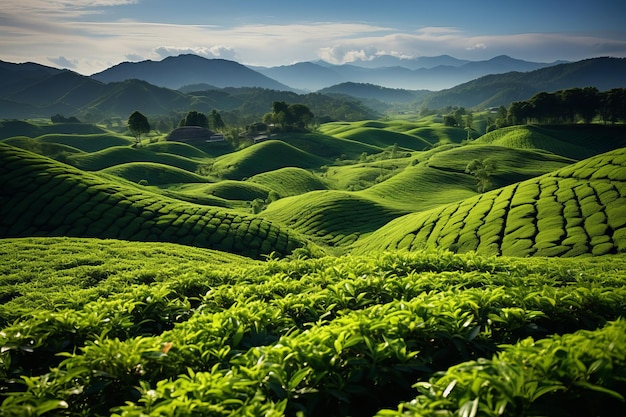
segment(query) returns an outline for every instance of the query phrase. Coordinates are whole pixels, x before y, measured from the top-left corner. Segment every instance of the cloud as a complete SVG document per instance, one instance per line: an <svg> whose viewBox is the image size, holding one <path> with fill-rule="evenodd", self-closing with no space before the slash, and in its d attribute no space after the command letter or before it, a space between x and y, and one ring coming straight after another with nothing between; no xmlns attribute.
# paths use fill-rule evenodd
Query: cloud
<svg viewBox="0 0 626 417"><path fill-rule="evenodd" d="M66 68L68 69L75 68L79 62L78 60L70 60L63 56L59 56L58 58L50 58L49 56L48 60L53 63L62 68Z"/></svg>
<svg viewBox="0 0 626 417"><path fill-rule="evenodd" d="M343 64L348 62L361 61L369 61L380 55L377 49L372 47L358 49L354 49L349 46L339 45L328 47L323 47L319 49L318 57L326 61L335 64Z"/></svg>
<svg viewBox="0 0 626 417"><path fill-rule="evenodd" d="M483 43L477 43L473 45L466 48L466 50L470 51L475 50L483 50L487 49L487 45Z"/></svg>
<svg viewBox="0 0 626 417"><path fill-rule="evenodd" d="M219 58L231 60L235 60L237 56L235 49L224 45L217 45L210 47L184 47L164 46L156 47L153 51L156 56L163 58L170 56L175 56L183 54L193 54L209 58Z"/></svg>

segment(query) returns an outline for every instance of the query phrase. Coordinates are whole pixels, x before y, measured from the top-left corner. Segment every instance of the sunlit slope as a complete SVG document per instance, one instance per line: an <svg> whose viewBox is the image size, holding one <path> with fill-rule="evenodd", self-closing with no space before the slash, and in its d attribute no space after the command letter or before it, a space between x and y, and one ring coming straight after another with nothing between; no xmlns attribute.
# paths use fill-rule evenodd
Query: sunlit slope
<svg viewBox="0 0 626 417"><path fill-rule="evenodd" d="M39 142L63 144L88 152L94 152L117 146L125 146L130 145L135 141L128 137L110 133L103 133L101 134L48 134L34 138Z"/></svg>
<svg viewBox="0 0 626 417"><path fill-rule="evenodd" d="M207 178L193 173L186 170L167 165L149 162L135 162L117 165L104 169L99 172L116 176L137 183L145 181L146 185L160 185L180 183L206 183L210 181Z"/></svg>
<svg viewBox="0 0 626 417"><path fill-rule="evenodd" d="M622 126L590 125L543 126L533 125L522 125L502 128L488 133L479 138L476 142L520 149L534 149L547 151L552 153L579 160L620 147L626 146L626 127Z"/></svg>
<svg viewBox="0 0 626 417"><path fill-rule="evenodd" d="M373 199L380 199L388 205L404 210L414 212L426 210L444 204L464 199L477 194L474 178L466 174L441 170L430 167L425 164L406 167L402 172L381 183L359 192L361 196Z"/></svg>
<svg viewBox="0 0 626 417"><path fill-rule="evenodd" d="M257 258L272 252L287 254L306 243L303 239L283 226L244 213L178 201L134 187L108 181L94 174L87 173L18 148L0 144L0 237L60 236L112 238L139 241L162 241L215 249Z"/></svg>
<svg viewBox="0 0 626 417"><path fill-rule="evenodd" d="M161 141L144 145L146 149L154 152L171 154L181 156L187 158L208 158L211 156L198 148L185 143L180 142L166 141Z"/></svg>
<svg viewBox="0 0 626 417"><path fill-rule="evenodd" d="M372 145L383 148L397 144L400 147L419 151L427 149L433 145L421 138L406 134L372 127L362 127L360 128L355 128L337 135L339 137Z"/></svg>
<svg viewBox="0 0 626 417"><path fill-rule="evenodd" d="M441 123L435 123L430 117L420 121L412 122L400 120L383 121L379 120L373 120L353 122L339 122L327 123L319 127L322 133L339 138L344 138L365 143L383 148L396 144L401 147L416 150L424 150L436 145L452 143L459 143L467 138L467 133L463 128L445 126Z"/></svg>
<svg viewBox="0 0 626 417"><path fill-rule="evenodd" d="M85 153L83 151L77 148L63 144L44 142L25 136L17 136L2 140L1 142L3 143L20 148L45 156L58 160L64 160L69 154Z"/></svg>
<svg viewBox="0 0 626 417"><path fill-rule="evenodd" d="M375 230L392 219L407 212L382 204L376 200L367 198L348 192L328 191L315 191L302 195L281 199L271 204L263 213L264 218L280 221L297 231L330 246L340 246L354 242L362 234Z"/></svg>
<svg viewBox="0 0 626 417"><path fill-rule="evenodd" d="M565 157L531 149L513 149L508 147L477 144L467 144L469 145L452 148L445 151L432 154L427 163L429 167L451 172L464 173L469 163L474 160L492 160L495 164L495 168L489 178L491 185L490 189L505 186L547 173L571 164L577 161Z"/></svg>
<svg viewBox="0 0 626 417"><path fill-rule="evenodd" d="M271 137L285 142L301 150L320 157L334 160L340 158L357 159L362 153L373 154L380 152L384 150L379 147L343 138L317 133L299 133L294 134L292 133L284 133L273 135Z"/></svg>
<svg viewBox="0 0 626 417"><path fill-rule="evenodd" d="M216 159L212 167L211 173L217 176L228 179L242 179L250 177L260 173L274 170L286 167L315 168L323 165L329 161L303 151L282 141L270 140L246 148L237 152L225 155Z"/></svg>
<svg viewBox="0 0 626 417"><path fill-rule="evenodd" d="M394 220L358 243L356 253L365 253L371 250L393 249L397 248L415 250L427 247L440 247L462 252L475 251L485 254L498 254L514 256L573 256L585 254L599 255L626 251L626 148L622 148L590 158L548 174L424 212L408 215Z"/></svg>
<svg viewBox="0 0 626 417"><path fill-rule="evenodd" d="M201 162L182 156L166 153L154 152L145 148L135 148L128 146L115 146L97 152L71 155L67 159L68 163L83 170L90 171L96 171L122 164L136 162L150 162L168 165L191 172L195 172Z"/></svg>
<svg viewBox="0 0 626 417"><path fill-rule="evenodd" d="M258 184L268 188L276 192L280 197L284 197L303 194L311 191L328 189L328 187L319 177L302 168L294 168L288 167L255 175L247 181Z"/></svg>

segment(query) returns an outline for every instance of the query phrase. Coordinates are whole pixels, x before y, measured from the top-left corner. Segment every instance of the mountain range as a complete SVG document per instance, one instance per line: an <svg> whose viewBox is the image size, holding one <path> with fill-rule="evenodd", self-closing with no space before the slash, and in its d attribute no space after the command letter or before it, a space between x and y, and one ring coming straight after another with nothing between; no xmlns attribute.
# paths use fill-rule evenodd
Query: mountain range
<svg viewBox="0 0 626 417"><path fill-rule="evenodd" d="M445 55L438 57L427 57L412 59L404 59L388 56L382 56L370 61L360 61L356 64L332 65L325 62L306 62L285 66L269 67L250 67L259 72L294 88L313 91L345 82L370 83L390 88L438 90L451 87L485 75L506 73L512 71L526 72L558 64L556 63L542 63L523 61L503 55L484 61L469 61L461 60Z"/></svg>
<svg viewBox="0 0 626 417"><path fill-rule="evenodd" d="M125 116L137 109L149 115L191 110L208 111L215 109L248 111L250 101L267 100L282 100L303 100L304 87L319 86L316 95L359 101L378 112L385 111L390 103L404 103L414 109L423 106L436 109L448 106L478 107L507 106L513 101L525 100L538 92L577 87L595 86L600 90L626 86L626 58L596 58L570 63L541 64L518 60L502 56L486 61L469 62L446 56L407 60L384 56L358 65L333 65L322 62L305 62L287 66L267 68L248 67L236 62L220 59L208 59L193 55L181 55L161 60L119 64L89 77L72 72L32 63L18 64L0 61L0 118L49 117L54 114L81 115ZM459 80L471 78L452 87L439 90L408 88L426 81L430 76L434 83L454 83ZM315 97L316 107L336 106L341 104ZM368 68L377 64L403 64L407 66L383 66ZM389 79L403 88L389 86Z"/></svg>

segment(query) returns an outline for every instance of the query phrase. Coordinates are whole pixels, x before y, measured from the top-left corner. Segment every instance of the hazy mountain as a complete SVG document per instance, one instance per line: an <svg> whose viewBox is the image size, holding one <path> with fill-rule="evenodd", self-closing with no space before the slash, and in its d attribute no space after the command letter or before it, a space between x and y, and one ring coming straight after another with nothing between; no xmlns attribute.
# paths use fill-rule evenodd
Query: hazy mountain
<svg viewBox="0 0 626 417"><path fill-rule="evenodd" d="M139 79L158 86L176 89L186 85L204 83L220 87L258 87L282 90L289 90L289 87L234 61L219 59L208 59L195 55L180 55L175 57L168 57L160 61L124 62L91 76L94 79L105 83L125 81L131 79Z"/></svg>
<svg viewBox="0 0 626 417"><path fill-rule="evenodd" d="M412 59L403 59L391 56L382 56L369 61L356 61L350 64L334 65L318 61L269 68L259 67L251 67L256 71L297 89L314 91L345 82L349 82L378 85L390 88L399 88L413 90L440 90L454 86L488 74L498 74L513 71L530 71L555 64L530 62L516 59L503 55L484 61L471 61L461 60L445 55L437 57L423 57Z"/></svg>
<svg viewBox="0 0 626 417"><path fill-rule="evenodd" d="M354 65L369 68L387 67L398 66L414 70L421 68L432 68L440 66L446 66L459 67L472 61L458 59L448 55L444 55L431 57L401 58L389 55L382 55L366 61L355 61L351 63Z"/></svg>
<svg viewBox="0 0 626 417"><path fill-rule="evenodd" d="M333 85L348 81L350 81L349 75L345 74L341 70L337 70L335 66L311 62L301 62L296 64L266 68L267 67L249 67L252 69L269 77L296 89L315 91Z"/></svg>
<svg viewBox="0 0 626 417"><path fill-rule="evenodd" d="M626 58L595 58L572 63L560 64L528 72L513 72L484 76L469 82L441 91L432 94L425 99L424 105L430 108L442 108L448 106L479 107L492 107L502 105L508 106L511 102L529 99L533 95L539 92L545 91L549 92L569 88L593 86L603 91L613 88L626 88Z"/></svg>

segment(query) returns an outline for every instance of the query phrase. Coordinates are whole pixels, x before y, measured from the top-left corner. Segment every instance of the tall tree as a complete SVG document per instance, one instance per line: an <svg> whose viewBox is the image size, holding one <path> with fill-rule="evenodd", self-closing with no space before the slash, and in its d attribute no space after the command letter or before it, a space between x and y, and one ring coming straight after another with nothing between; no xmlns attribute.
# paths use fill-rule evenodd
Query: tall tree
<svg viewBox="0 0 626 417"><path fill-rule="evenodd" d="M181 120L179 124L180 127L189 126L197 126L207 128L209 127L209 122L207 117L202 113L194 110L188 112Z"/></svg>
<svg viewBox="0 0 626 417"><path fill-rule="evenodd" d="M209 115L208 118L208 124L211 129L216 130L222 130L225 126L225 124L220 114L214 109L213 109Z"/></svg>
<svg viewBox="0 0 626 417"><path fill-rule="evenodd" d="M141 143L141 136L150 132L150 126L147 117L142 114L138 111L134 111L129 117L128 122L128 127L131 133L135 138L136 143L134 144L138 147Z"/></svg>

